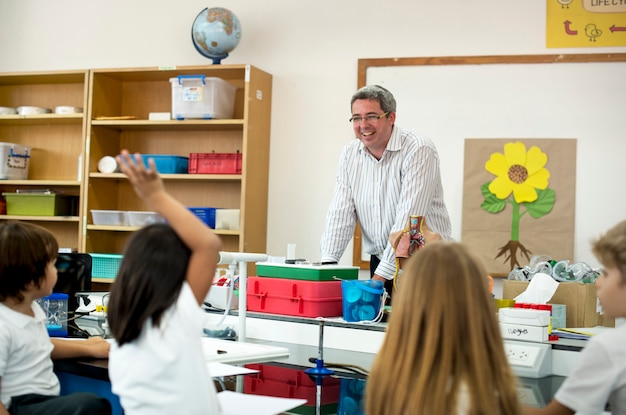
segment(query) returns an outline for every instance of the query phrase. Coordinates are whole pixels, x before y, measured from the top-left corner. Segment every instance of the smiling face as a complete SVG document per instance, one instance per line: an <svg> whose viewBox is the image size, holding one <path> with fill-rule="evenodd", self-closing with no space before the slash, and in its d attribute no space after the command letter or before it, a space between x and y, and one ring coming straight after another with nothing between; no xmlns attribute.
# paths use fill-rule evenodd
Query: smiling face
<svg viewBox="0 0 626 415"><path fill-rule="evenodd" d="M367 99L356 99L352 105L352 117L361 117L362 121L357 123L353 123L355 137L359 139L377 159L381 158L384 151L391 136L393 125L395 121L395 112L391 112L385 116L373 121L369 121L364 118L370 115L374 115L379 116L384 113L378 101Z"/></svg>
<svg viewBox="0 0 626 415"><path fill-rule="evenodd" d="M597 294L606 316L611 318L622 317L626 317L626 284L623 282L620 270L617 267L612 266L605 267L601 274L596 281Z"/></svg>

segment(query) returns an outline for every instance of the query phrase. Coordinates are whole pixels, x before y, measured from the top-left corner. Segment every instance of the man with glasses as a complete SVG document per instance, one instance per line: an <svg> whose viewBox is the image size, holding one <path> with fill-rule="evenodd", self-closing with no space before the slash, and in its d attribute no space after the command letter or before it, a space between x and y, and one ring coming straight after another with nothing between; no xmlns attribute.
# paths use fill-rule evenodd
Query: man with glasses
<svg viewBox="0 0 626 415"><path fill-rule="evenodd" d="M326 227L321 242L322 263L337 263L352 239L357 220L361 226L363 246L366 253L370 255L370 269L371 277L385 282L386 291L391 294L396 266L393 248L389 241L390 233L404 230L410 215L425 216L428 227L445 239L451 239L451 227L442 187L438 152L432 141L413 132L396 126L396 103L392 94L380 85L370 85L359 89L351 98L351 121L356 139L346 145L340 159L335 191L327 214Z"/></svg>

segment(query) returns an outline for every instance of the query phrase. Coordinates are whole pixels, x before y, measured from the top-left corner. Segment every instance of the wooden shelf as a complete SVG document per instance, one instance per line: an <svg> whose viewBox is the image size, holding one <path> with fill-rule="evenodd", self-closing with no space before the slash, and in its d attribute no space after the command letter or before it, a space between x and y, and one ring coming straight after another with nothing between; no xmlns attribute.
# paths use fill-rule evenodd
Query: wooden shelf
<svg viewBox="0 0 626 415"><path fill-rule="evenodd" d="M0 220L18 220L40 222L79 222L81 217L75 216L36 216L14 215L0 215Z"/></svg>
<svg viewBox="0 0 626 415"><path fill-rule="evenodd" d="M54 186L73 187L77 187L81 185L81 181L67 180L1 180L0 185L13 186Z"/></svg>
<svg viewBox="0 0 626 415"><path fill-rule="evenodd" d="M161 174L161 179L169 181L239 181L243 178L241 174L232 174L234 175L226 174ZM126 180L126 176L122 173L99 173L93 172L89 173L89 177L95 179L105 179Z"/></svg>
<svg viewBox="0 0 626 415"><path fill-rule="evenodd" d="M100 225L96 225L90 224L86 226L88 230L98 231L102 231L129 232L134 232L142 227L130 226L122 226ZM227 235L236 236L240 235L239 230L214 230L215 233L219 235Z"/></svg>
<svg viewBox="0 0 626 415"><path fill-rule="evenodd" d="M84 116L81 112L76 114L50 114L28 115L0 115L0 125L45 125L78 124L82 124Z"/></svg>
<svg viewBox="0 0 626 415"><path fill-rule="evenodd" d="M92 127L103 127L123 131L141 131L170 130L174 131L197 130L231 130L233 131L242 130L244 125L244 120L240 119L238 120L168 120L163 121L143 120L129 120L125 121L113 120L93 120L91 123Z"/></svg>

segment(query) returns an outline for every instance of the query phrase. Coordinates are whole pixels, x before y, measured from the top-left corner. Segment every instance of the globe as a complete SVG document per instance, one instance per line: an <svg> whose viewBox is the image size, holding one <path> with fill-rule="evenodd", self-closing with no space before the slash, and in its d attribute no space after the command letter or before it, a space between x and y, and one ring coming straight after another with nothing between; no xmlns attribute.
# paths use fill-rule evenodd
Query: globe
<svg viewBox="0 0 626 415"><path fill-rule="evenodd" d="M220 64L222 59L228 57L230 52L235 49L239 42L241 37L241 26L238 18L230 10L219 7L203 9L195 19L192 26L192 41L197 51L202 55L212 60L214 64Z"/></svg>

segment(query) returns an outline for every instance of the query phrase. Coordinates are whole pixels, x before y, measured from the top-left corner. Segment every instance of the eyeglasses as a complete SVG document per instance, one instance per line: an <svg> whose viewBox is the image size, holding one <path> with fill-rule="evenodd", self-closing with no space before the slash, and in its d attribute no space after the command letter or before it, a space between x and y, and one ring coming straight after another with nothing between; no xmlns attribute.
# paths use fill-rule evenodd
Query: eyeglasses
<svg viewBox="0 0 626 415"><path fill-rule="evenodd" d="M390 112L385 112L385 113L378 115L373 114L369 114L363 117L359 116L353 116L348 120L354 124L358 124L364 121L370 122L374 122L388 115L389 113Z"/></svg>

